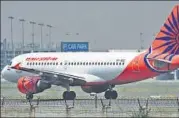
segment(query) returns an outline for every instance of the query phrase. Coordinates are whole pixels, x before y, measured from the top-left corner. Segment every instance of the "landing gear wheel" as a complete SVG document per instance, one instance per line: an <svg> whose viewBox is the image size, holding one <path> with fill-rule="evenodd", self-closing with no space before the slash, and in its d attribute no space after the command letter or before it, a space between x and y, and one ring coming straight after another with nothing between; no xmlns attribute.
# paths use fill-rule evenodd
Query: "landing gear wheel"
<svg viewBox="0 0 179 118"><path fill-rule="evenodd" d="M105 92L105 98L107 99L111 99L109 98L113 99L116 99L118 96L117 92L113 90L114 91L109 91L109 90Z"/></svg>
<svg viewBox="0 0 179 118"><path fill-rule="evenodd" d="M27 100L32 100L33 98L33 94L27 94L26 97Z"/></svg>
<svg viewBox="0 0 179 118"><path fill-rule="evenodd" d="M72 99L75 99L76 97L76 93L74 91L70 91L70 92Z"/></svg>
<svg viewBox="0 0 179 118"><path fill-rule="evenodd" d="M106 91L105 93L105 97L106 99L110 99L110 91Z"/></svg>
<svg viewBox="0 0 179 118"><path fill-rule="evenodd" d="M63 94L63 99L68 100L74 100L76 97L76 93L74 91L70 91L69 93L69 91L65 91Z"/></svg>
<svg viewBox="0 0 179 118"><path fill-rule="evenodd" d="M66 99L67 97L67 92L69 91L64 91L63 94L63 99Z"/></svg>
<svg viewBox="0 0 179 118"><path fill-rule="evenodd" d="M26 94L26 98L28 101L31 107L32 104L31 103L33 98L33 94Z"/></svg>
<svg viewBox="0 0 179 118"><path fill-rule="evenodd" d="M112 99L116 99L118 96L117 92L115 91L111 91L111 95Z"/></svg>

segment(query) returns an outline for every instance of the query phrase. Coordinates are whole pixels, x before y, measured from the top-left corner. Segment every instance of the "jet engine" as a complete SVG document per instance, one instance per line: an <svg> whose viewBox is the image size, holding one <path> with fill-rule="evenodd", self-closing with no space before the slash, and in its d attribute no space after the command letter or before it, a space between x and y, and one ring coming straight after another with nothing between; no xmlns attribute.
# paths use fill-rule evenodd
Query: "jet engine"
<svg viewBox="0 0 179 118"><path fill-rule="evenodd" d="M51 86L51 84L45 82L41 80L40 81L41 77L37 76L25 76L18 79L17 87L20 92L25 94L29 94L29 93L33 94L42 92L46 89L50 88Z"/></svg>
<svg viewBox="0 0 179 118"><path fill-rule="evenodd" d="M86 86L81 86L81 87L84 92L91 93L91 92L100 93L106 91L109 87L109 85L98 85L90 86L84 85Z"/></svg>

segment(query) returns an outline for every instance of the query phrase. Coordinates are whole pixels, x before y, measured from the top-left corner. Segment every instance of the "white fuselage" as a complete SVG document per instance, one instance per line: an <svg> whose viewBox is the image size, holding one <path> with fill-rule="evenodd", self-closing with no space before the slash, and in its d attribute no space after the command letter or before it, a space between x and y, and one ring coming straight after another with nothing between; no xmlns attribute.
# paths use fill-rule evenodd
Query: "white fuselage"
<svg viewBox="0 0 179 118"><path fill-rule="evenodd" d="M106 81L111 80L117 77L126 67L133 58L139 54L138 52L81 52L71 53L73 52L65 53L50 53L45 53L39 52L41 53L31 53L20 55L14 58L12 61L11 65L15 65L20 62L22 67L49 71L60 72L74 74L72 75L77 75L84 76L87 82L102 81ZM11 69L7 70L9 71L3 72L3 78L7 80L13 82L17 82L18 79L23 76L34 75L34 74L22 71ZM7 69L8 67L7 65L3 70L3 71Z"/></svg>

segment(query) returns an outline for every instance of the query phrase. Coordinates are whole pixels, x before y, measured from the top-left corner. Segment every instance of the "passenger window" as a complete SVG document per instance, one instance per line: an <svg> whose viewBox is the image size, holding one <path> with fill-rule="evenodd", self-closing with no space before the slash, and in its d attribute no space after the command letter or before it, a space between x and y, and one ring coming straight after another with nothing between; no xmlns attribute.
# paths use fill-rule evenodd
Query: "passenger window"
<svg viewBox="0 0 179 118"><path fill-rule="evenodd" d="M77 65L79 65L79 62L77 62Z"/></svg>
<svg viewBox="0 0 179 118"><path fill-rule="evenodd" d="M58 65L58 62L56 62L56 65Z"/></svg>
<svg viewBox="0 0 179 118"><path fill-rule="evenodd" d="M46 65L46 63L43 64Z"/></svg>
<svg viewBox="0 0 179 118"><path fill-rule="evenodd" d="M98 62L98 65L100 65L100 62Z"/></svg>
<svg viewBox="0 0 179 118"><path fill-rule="evenodd" d="M62 62L59 64L62 65Z"/></svg>
<svg viewBox="0 0 179 118"><path fill-rule="evenodd" d="M83 62L83 65L85 65L85 62Z"/></svg>
<svg viewBox="0 0 179 118"><path fill-rule="evenodd" d="M29 65L28 61L27 64L28 65Z"/></svg>
<svg viewBox="0 0 179 118"><path fill-rule="evenodd" d="M115 65L115 62L113 62L113 65Z"/></svg>
<svg viewBox="0 0 179 118"><path fill-rule="evenodd" d="M80 65L82 65L82 62L80 62Z"/></svg>
<svg viewBox="0 0 179 118"><path fill-rule="evenodd" d="M49 65L49 62L47 62L47 65Z"/></svg>
<svg viewBox="0 0 179 118"><path fill-rule="evenodd" d="M74 65L76 65L76 62L74 62Z"/></svg>
<svg viewBox="0 0 179 118"><path fill-rule="evenodd" d="M40 64L43 65L43 62Z"/></svg>
<svg viewBox="0 0 179 118"><path fill-rule="evenodd" d="M86 62L86 65L88 65L88 62Z"/></svg>
<svg viewBox="0 0 179 118"><path fill-rule="evenodd" d="M91 62L89 62L89 65L91 65Z"/></svg>
<svg viewBox="0 0 179 118"><path fill-rule="evenodd" d="M36 64L37 66L37 61Z"/></svg>
<svg viewBox="0 0 179 118"><path fill-rule="evenodd" d="M97 65L97 62L95 62L95 65Z"/></svg>
<svg viewBox="0 0 179 118"><path fill-rule="evenodd" d="M112 62L110 62L110 65L112 65Z"/></svg>
<svg viewBox="0 0 179 118"><path fill-rule="evenodd" d="M103 65L103 62L101 62L101 65Z"/></svg>
<svg viewBox="0 0 179 118"><path fill-rule="evenodd" d="M106 65L106 62L104 62L104 65Z"/></svg>
<svg viewBox="0 0 179 118"><path fill-rule="evenodd" d="M71 62L71 65L73 65L73 62Z"/></svg>
<svg viewBox="0 0 179 118"><path fill-rule="evenodd" d="M92 62L92 65L94 65L94 62Z"/></svg>

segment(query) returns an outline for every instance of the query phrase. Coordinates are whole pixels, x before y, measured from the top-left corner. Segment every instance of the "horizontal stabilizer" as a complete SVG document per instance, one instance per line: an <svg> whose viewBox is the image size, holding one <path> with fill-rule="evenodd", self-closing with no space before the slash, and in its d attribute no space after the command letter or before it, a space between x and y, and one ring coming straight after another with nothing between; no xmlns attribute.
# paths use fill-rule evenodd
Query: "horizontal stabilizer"
<svg viewBox="0 0 179 118"><path fill-rule="evenodd" d="M147 58L147 59L156 61L163 62L170 64L171 64L171 61L170 61L163 59L150 58Z"/></svg>

